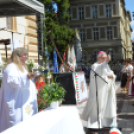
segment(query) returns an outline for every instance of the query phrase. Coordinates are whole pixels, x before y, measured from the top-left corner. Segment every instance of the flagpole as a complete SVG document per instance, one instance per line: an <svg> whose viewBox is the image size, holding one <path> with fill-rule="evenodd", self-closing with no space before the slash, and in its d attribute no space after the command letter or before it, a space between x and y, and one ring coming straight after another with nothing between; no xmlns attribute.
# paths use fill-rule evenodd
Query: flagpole
<svg viewBox="0 0 134 134"><path fill-rule="evenodd" d="M51 34L48 34L52 43L55 48L58 55L61 61L62 64L63 61L57 48L53 40L50 35ZM74 72L76 71L71 69L65 64L66 67L70 69L69 70Z"/></svg>

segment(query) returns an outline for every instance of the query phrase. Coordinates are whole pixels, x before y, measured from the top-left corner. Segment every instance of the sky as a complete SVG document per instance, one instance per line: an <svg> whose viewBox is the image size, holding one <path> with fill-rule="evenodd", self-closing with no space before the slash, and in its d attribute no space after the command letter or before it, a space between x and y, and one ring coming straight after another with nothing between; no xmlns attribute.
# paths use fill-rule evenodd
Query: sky
<svg viewBox="0 0 134 134"><path fill-rule="evenodd" d="M133 21L134 17L132 16L132 12L134 12L134 0L125 0L126 5L126 9L130 11L132 19L131 25L133 30L132 34L132 38L134 41L134 19Z"/></svg>

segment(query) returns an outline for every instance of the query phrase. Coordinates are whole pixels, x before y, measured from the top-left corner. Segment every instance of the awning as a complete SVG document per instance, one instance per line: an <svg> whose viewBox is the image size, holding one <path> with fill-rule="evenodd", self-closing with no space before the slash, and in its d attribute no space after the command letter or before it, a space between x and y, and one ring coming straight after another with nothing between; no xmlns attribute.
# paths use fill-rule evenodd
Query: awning
<svg viewBox="0 0 134 134"><path fill-rule="evenodd" d="M0 17L11 16L15 16L30 15L34 15L38 13L44 14L44 5L36 0L0 0Z"/></svg>
<svg viewBox="0 0 134 134"><path fill-rule="evenodd" d="M8 17L19 16L34 15L36 16L37 28L37 34L38 38L37 36L38 42L38 63L43 65L44 60L42 59L44 58L40 58L41 56L44 57L44 53L43 38L43 24L44 12L45 8L44 10L44 5L36 0L0 0L0 17Z"/></svg>

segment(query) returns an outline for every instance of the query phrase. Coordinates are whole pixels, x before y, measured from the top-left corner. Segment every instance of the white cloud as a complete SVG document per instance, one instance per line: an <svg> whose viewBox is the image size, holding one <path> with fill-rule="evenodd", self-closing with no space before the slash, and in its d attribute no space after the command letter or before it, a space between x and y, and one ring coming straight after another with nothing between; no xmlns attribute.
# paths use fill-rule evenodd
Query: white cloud
<svg viewBox="0 0 134 134"><path fill-rule="evenodd" d="M132 40L134 40L134 31L133 29L132 36Z"/></svg>
<svg viewBox="0 0 134 134"><path fill-rule="evenodd" d="M134 20L132 21L131 22L131 26L134 26Z"/></svg>

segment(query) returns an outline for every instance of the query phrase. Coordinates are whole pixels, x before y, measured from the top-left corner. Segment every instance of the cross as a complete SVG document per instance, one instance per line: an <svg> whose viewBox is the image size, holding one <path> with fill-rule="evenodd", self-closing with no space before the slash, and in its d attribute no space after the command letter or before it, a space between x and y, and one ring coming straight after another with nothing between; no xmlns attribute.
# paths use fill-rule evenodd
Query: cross
<svg viewBox="0 0 134 134"><path fill-rule="evenodd" d="M27 105L25 109L25 111L29 116L32 111L33 111L30 105Z"/></svg>

